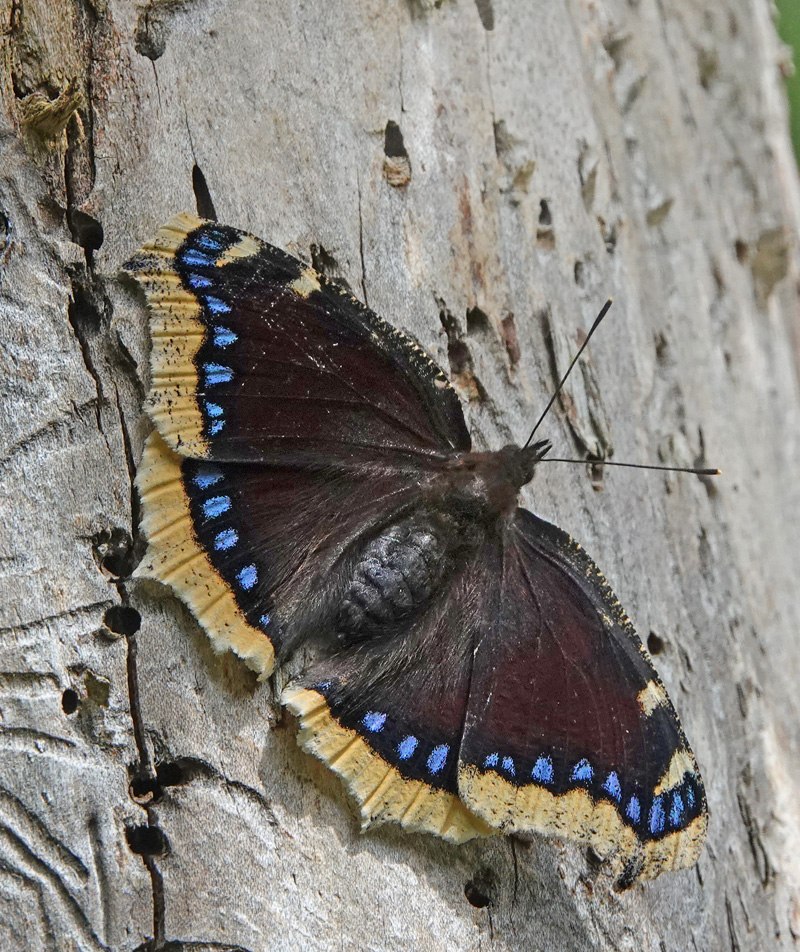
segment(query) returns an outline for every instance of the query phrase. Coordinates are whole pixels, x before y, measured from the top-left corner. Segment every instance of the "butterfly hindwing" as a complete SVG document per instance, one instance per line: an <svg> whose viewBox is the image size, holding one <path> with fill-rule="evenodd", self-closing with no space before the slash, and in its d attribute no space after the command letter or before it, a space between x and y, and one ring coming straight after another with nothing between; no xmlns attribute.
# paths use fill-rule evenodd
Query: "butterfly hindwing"
<svg viewBox="0 0 800 952"><path fill-rule="evenodd" d="M487 601L491 598L492 570L497 568L498 547L486 543L475 557L453 568L448 584L417 621L388 640L368 642L319 662L309 674L286 690L282 699L301 720L300 742L341 776L359 804L364 824L394 820L408 829L430 831L454 843L496 832L463 805L458 796L458 757L469 690L472 654Z"/></svg>
<svg viewBox="0 0 800 952"><path fill-rule="evenodd" d="M476 653L462 745L459 789L466 806L491 825L510 831L550 832L589 842L600 855L617 855L623 881L655 876L664 868L677 869L694 863L703 844L707 819L704 790L696 764L670 700L634 630L594 563L567 534L520 508L506 534L499 610L487 623Z"/></svg>
<svg viewBox="0 0 800 952"><path fill-rule="evenodd" d="M288 454L363 459L379 454L383 460L421 459L471 447L459 402L446 377L410 338L391 327L344 290L280 250L238 230L183 214L172 219L125 266L144 288L151 308L152 378L149 411L170 447L181 454L219 460L254 461Z"/></svg>

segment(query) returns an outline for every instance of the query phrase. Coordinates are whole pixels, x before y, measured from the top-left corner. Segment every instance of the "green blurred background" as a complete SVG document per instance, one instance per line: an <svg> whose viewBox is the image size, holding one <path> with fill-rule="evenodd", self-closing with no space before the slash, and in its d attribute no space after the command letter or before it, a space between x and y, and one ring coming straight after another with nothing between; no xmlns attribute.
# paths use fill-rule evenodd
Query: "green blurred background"
<svg viewBox="0 0 800 952"><path fill-rule="evenodd" d="M778 29L783 40L791 46L794 52L795 74L787 80L787 87L791 111L791 131L795 154L800 163L800 0L778 0L777 5L779 12Z"/></svg>

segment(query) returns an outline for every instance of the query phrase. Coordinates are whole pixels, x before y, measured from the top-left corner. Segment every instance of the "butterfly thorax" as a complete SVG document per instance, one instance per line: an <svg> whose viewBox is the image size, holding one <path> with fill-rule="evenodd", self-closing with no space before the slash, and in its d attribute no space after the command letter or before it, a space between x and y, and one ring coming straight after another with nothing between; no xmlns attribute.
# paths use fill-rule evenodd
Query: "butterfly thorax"
<svg viewBox="0 0 800 952"><path fill-rule="evenodd" d="M435 484L433 491L442 494L445 507L463 520L486 524L512 517L518 505L519 489L532 479L536 465L550 450L550 441L541 441L527 447L519 447L511 443L498 451L463 453L453 457L441 482Z"/></svg>
<svg viewBox="0 0 800 952"><path fill-rule="evenodd" d="M336 628L341 641L348 643L388 630L426 607L440 587L449 570L475 551L487 534L497 530L516 510L520 488L532 478L535 465L549 449L549 442L525 448L509 445L495 452L457 454L423 489L425 508L386 528L366 546L355 566L339 607Z"/></svg>

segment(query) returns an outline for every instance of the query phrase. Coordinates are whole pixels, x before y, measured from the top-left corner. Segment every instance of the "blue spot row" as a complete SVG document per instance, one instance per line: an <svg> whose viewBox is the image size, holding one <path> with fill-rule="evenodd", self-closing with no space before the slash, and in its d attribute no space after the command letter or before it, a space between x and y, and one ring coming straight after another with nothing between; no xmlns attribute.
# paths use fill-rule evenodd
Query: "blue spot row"
<svg viewBox="0 0 800 952"><path fill-rule="evenodd" d="M221 314L227 314L231 312L231 306L215 296L205 295L204 298L204 302L211 312L216 315Z"/></svg>
<svg viewBox="0 0 800 952"><path fill-rule="evenodd" d="M590 781L593 776L593 770L588 760L584 758L579 761L574 767L572 771L571 778L574 781Z"/></svg>
<svg viewBox="0 0 800 952"><path fill-rule="evenodd" d="M248 590L252 589L257 584L258 578L257 566L251 564L240 570L236 577L239 583L243 589Z"/></svg>
<svg viewBox="0 0 800 952"><path fill-rule="evenodd" d="M418 745L418 739L411 735L407 735L398 745L398 755L401 760L407 760L413 755Z"/></svg>
<svg viewBox="0 0 800 952"><path fill-rule="evenodd" d="M213 341L215 346L222 347L226 347L232 344L238 339L238 335L226 327L220 326L214 326L214 337Z"/></svg>
<svg viewBox="0 0 800 952"><path fill-rule="evenodd" d="M226 512L231 508L231 502L230 497L226 495L212 497L203 503L203 510L204 514L207 519L214 519Z"/></svg>
<svg viewBox="0 0 800 952"><path fill-rule="evenodd" d="M441 772L445 765L450 748L446 743L434 747L426 760L426 768L430 774L435 775ZM369 711L362 718L361 722L365 729L372 733L378 733L384 729L387 719L387 714L375 711ZM413 756L419 744L419 739L412 735L406 735L397 745L397 753L400 760L408 760ZM326 684L317 686L324 688Z"/></svg>
<svg viewBox="0 0 800 952"><path fill-rule="evenodd" d="M430 773L435 775L441 771L444 767L449 750L449 745L443 744L435 747L429 756L426 765Z"/></svg>
<svg viewBox="0 0 800 952"><path fill-rule="evenodd" d="M223 477L221 472L218 468L210 466L200 466L193 480L197 487L203 490L219 482Z"/></svg>
<svg viewBox="0 0 800 952"><path fill-rule="evenodd" d="M233 368L217 363L207 363L202 366L205 373L205 382L206 386L211 386L232 381L233 375Z"/></svg>
<svg viewBox="0 0 800 952"><path fill-rule="evenodd" d="M672 794L668 816L665 805L666 795L655 795L648 816L648 829L653 836L663 832L667 823L673 828L679 828L686 818L687 810L691 811L694 806L695 798L692 788L688 784L682 794L676 789ZM531 772L532 779L544 785L552 784L555 775L551 757L542 755L537 760ZM499 752L492 752L484 758L484 769L500 767L507 775L514 777L516 772L513 758L506 756L501 759ZM602 785L602 789L618 803L622 804L622 788L617 771L610 771ZM584 758L575 764L570 775L571 781L581 783L592 781L594 771L589 761ZM639 797L633 794L628 800L624 810L625 815L635 826L642 818L642 809Z"/></svg>
<svg viewBox="0 0 800 952"><path fill-rule="evenodd" d="M537 760L532 771L532 777L541 783L548 784L552 782L554 777L554 771L552 761L549 756L540 756Z"/></svg>
<svg viewBox="0 0 800 952"><path fill-rule="evenodd" d="M225 551L235 546L238 541L238 533L233 529L225 529L216 536L214 544L215 548L220 551Z"/></svg>
<svg viewBox="0 0 800 952"><path fill-rule="evenodd" d="M379 732L384 726L387 716L385 713L369 712L363 717L363 723L367 730L371 732Z"/></svg>

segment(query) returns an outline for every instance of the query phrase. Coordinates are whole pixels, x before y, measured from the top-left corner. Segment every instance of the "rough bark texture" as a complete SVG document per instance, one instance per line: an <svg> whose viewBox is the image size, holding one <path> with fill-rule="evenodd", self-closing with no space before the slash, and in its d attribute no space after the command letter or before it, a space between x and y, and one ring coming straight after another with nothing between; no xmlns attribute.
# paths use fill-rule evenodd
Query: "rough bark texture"
<svg viewBox="0 0 800 952"><path fill-rule="evenodd" d="M788 140L777 43L768 0L561 0L153 1L138 7L123 0L6 0L2 6L0 377L0 945L4 949L644 949L791 949L800 933L800 728L796 540L800 535L800 419L797 232L800 191ZM526 504L570 531L598 560L653 651L704 772L712 814L708 846L697 868L615 895L604 869L576 847L542 839L475 842L459 848L387 827L362 835L338 780L295 745L293 726L275 704L276 684L258 684L234 657L216 657L190 615L164 587L124 580L141 551L133 473L149 423L141 414L149 347L142 299L118 274L121 261L178 209L210 211L338 274L377 311L413 334L455 376L478 448L523 438L603 299L613 294L615 308L545 429L563 455L614 450L616 459L721 465L719 480L551 465L525 491Z"/></svg>

